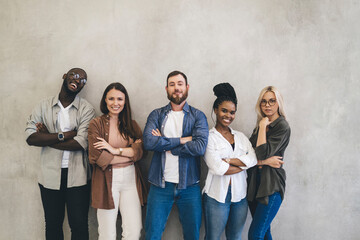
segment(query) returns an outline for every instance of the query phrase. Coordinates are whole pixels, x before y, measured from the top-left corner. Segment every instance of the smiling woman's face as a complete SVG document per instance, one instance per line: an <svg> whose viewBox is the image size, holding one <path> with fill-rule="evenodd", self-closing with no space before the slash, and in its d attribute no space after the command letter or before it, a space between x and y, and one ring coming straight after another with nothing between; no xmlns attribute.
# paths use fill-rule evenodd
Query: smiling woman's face
<svg viewBox="0 0 360 240"><path fill-rule="evenodd" d="M106 102L108 110L110 115L116 116L123 110L125 103L125 94L119 90L112 88L106 95L105 102Z"/></svg>
<svg viewBox="0 0 360 240"><path fill-rule="evenodd" d="M232 122L235 119L236 107L234 103L230 101L224 101L217 107L219 108L214 109L214 111L216 115L216 123L224 127L228 127Z"/></svg>

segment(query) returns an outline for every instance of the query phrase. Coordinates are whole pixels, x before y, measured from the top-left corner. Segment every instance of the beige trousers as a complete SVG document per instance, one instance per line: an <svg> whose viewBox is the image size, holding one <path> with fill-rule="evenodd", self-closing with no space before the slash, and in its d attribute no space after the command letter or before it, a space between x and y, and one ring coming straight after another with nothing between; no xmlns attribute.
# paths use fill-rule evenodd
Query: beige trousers
<svg viewBox="0 0 360 240"><path fill-rule="evenodd" d="M142 224L141 206L138 195L135 178L135 169L134 164L123 168L113 168L112 185L112 194L115 206L115 209L105 210L107 209L97 209L97 216L99 228L98 227L99 235L99 240L116 240L116 223L118 211L119 209L120 211L122 222L122 240L138 240L141 234Z"/></svg>

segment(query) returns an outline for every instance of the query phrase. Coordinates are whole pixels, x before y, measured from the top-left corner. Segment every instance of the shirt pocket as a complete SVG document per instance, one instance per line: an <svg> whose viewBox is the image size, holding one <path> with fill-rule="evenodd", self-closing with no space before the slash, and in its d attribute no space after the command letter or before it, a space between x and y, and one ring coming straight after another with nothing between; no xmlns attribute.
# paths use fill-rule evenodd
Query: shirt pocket
<svg viewBox="0 0 360 240"><path fill-rule="evenodd" d="M219 142L221 143L217 143L216 147L215 145L215 150L217 154L218 154L220 158L227 158L231 157L232 153L231 149L229 149L228 145L225 143Z"/></svg>
<svg viewBox="0 0 360 240"><path fill-rule="evenodd" d="M237 156L247 155L248 154L248 150L243 141L237 141L239 142L235 144L238 144L236 145L234 154Z"/></svg>

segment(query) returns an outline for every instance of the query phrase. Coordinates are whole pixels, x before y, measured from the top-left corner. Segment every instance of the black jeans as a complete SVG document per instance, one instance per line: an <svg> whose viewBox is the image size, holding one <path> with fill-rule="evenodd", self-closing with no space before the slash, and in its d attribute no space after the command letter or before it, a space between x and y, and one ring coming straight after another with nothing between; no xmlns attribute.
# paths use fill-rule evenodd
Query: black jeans
<svg viewBox="0 0 360 240"><path fill-rule="evenodd" d="M67 188L67 173L68 169L62 169L61 176L61 183L60 190L56 190L48 189L39 184L45 217L46 239L49 240L64 240L63 229L63 224L65 213L65 205L66 203L69 224L71 231L71 240L89 240L88 223L88 215L90 196L90 184L78 187Z"/></svg>

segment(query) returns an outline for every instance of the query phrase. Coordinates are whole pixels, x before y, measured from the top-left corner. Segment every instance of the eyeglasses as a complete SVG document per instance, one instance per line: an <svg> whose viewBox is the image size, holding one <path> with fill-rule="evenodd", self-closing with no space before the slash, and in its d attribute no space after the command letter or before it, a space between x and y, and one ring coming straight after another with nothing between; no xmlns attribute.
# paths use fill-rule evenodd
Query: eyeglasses
<svg viewBox="0 0 360 240"><path fill-rule="evenodd" d="M260 103L261 106L263 107L267 105L268 103L269 105L270 106L274 106L276 102L276 99L269 99L269 101L268 101L264 99L262 99Z"/></svg>
<svg viewBox="0 0 360 240"><path fill-rule="evenodd" d="M81 84L85 84L87 81L87 79L85 78L80 79L80 75L76 73L72 72L70 74L69 72L69 77L72 79L77 80L79 79Z"/></svg>

